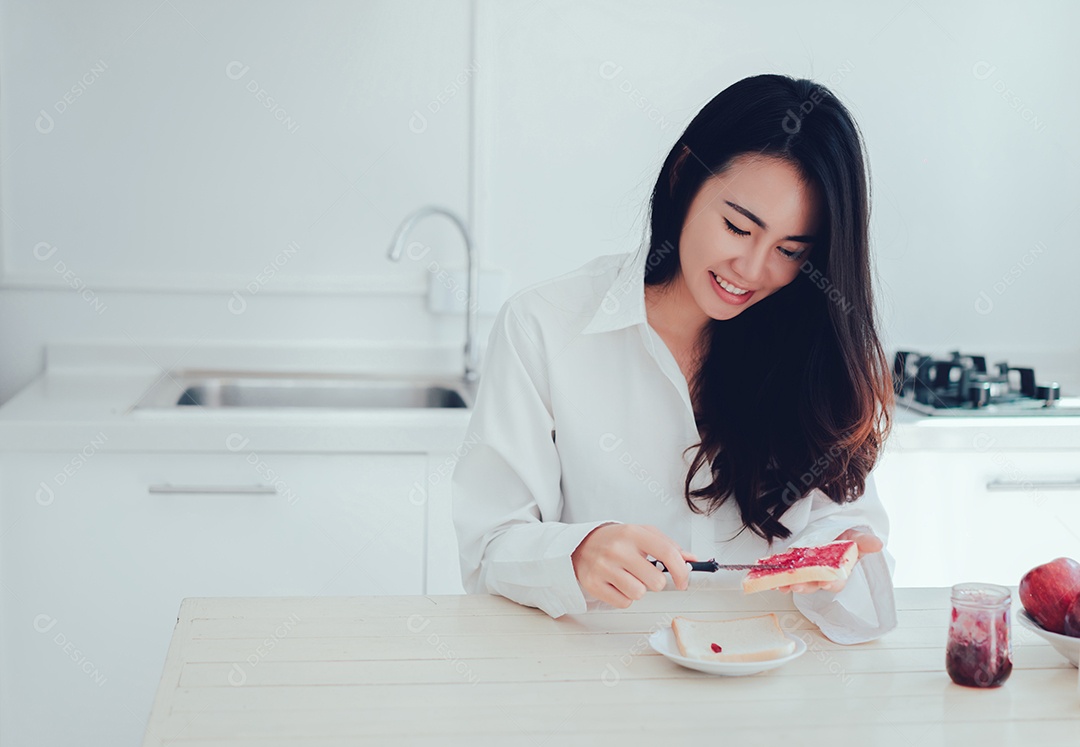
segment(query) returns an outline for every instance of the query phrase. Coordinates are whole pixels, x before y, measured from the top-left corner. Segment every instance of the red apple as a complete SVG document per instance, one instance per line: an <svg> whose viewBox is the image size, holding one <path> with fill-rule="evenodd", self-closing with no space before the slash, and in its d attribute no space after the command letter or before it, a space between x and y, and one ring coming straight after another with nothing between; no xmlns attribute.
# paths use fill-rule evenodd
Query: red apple
<svg viewBox="0 0 1080 747"><path fill-rule="evenodd" d="M1067 610L1064 620L1064 634L1070 636L1080 638L1080 595L1077 595Z"/></svg>
<svg viewBox="0 0 1080 747"><path fill-rule="evenodd" d="M1060 634L1064 634L1064 621L1067 610L1080 593L1080 563L1070 558L1061 557L1032 569L1025 574L1019 583L1019 596L1024 608L1045 630Z"/></svg>

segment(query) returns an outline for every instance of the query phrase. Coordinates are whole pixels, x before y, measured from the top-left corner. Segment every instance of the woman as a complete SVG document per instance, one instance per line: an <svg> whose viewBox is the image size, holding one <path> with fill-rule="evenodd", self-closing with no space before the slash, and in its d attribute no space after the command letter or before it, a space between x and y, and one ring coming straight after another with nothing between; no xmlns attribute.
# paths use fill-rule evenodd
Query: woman
<svg viewBox="0 0 1080 747"><path fill-rule="evenodd" d="M685 560L715 557L720 563L745 563L792 546L855 539L861 556L847 584L807 584L790 588L797 608L836 642L852 643L876 638L896 625L890 564L883 546L889 526L870 473L890 426L892 393L889 370L875 327L868 239L869 196L860 136L849 113L830 91L809 80L764 74L739 81L721 92L699 112L667 156L652 192L649 242L635 254L598 257L572 273L527 287L508 300L496 318L466 444L453 476L454 513L466 591L499 594L557 617L606 604L622 608L669 583L649 559L665 563L675 588L738 587L742 573L689 574Z"/></svg>

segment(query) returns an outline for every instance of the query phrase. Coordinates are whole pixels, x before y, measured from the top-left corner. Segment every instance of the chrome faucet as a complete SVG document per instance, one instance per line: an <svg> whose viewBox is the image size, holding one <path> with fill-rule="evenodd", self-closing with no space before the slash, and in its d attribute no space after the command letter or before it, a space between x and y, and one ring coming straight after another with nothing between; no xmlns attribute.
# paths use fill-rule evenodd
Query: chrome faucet
<svg viewBox="0 0 1080 747"><path fill-rule="evenodd" d="M467 266L466 313L466 337L464 349L464 378L466 382L473 383L478 379L478 369L477 352L475 346L476 326L477 322L476 295L478 280L478 269L475 259L474 247L467 227L453 211L437 206L429 205L420 208L408 215L396 231L388 255L389 259L396 261L400 259L407 234L419 220L429 215L440 214L450 219L459 230L464 240Z"/></svg>

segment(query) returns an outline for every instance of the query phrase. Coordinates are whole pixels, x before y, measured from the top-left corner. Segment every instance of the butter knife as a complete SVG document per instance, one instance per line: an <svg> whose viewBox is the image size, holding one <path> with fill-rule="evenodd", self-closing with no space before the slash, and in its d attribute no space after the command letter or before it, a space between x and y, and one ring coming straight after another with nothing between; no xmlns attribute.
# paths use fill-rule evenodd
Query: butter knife
<svg viewBox="0 0 1080 747"><path fill-rule="evenodd" d="M706 561L688 561L692 571L715 572L719 570L730 570L734 571L745 570L784 570L785 566L758 564L720 564L714 559ZM651 562L662 571L668 572L668 570L660 560L655 560Z"/></svg>

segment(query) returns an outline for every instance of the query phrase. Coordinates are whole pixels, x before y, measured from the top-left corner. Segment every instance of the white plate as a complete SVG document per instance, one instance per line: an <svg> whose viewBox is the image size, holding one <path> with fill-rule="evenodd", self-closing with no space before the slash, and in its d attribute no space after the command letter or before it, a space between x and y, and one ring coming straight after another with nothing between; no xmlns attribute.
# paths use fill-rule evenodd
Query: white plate
<svg viewBox="0 0 1080 747"><path fill-rule="evenodd" d="M712 675L731 676L742 676L751 675L776 668L802 655L807 649L806 643L801 639L789 633L784 634L796 643L793 654L770 660L745 662L726 662L689 658L681 655L673 632L669 625L655 631L648 639L651 648L679 665Z"/></svg>
<svg viewBox="0 0 1080 747"><path fill-rule="evenodd" d="M1044 629L1023 608L1016 611L1016 617L1022 626L1034 632L1046 640L1074 666L1080 666L1080 638L1068 636L1051 632Z"/></svg>

